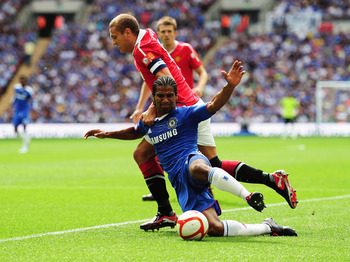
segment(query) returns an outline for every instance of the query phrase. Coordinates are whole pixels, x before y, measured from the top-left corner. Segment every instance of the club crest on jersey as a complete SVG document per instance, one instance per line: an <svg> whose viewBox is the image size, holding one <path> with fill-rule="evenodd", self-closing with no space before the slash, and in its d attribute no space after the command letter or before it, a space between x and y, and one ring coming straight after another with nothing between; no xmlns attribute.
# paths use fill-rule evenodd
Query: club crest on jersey
<svg viewBox="0 0 350 262"><path fill-rule="evenodd" d="M175 118L170 118L168 121L168 127L171 129L175 128L177 125L177 119Z"/></svg>
<svg viewBox="0 0 350 262"><path fill-rule="evenodd" d="M149 65L152 61L153 59L154 61L155 57L153 53L150 52L146 54L146 55L142 60L142 61L145 65Z"/></svg>
<svg viewBox="0 0 350 262"><path fill-rule="evenodd" d="M150 61L146 56L145 58L142 59L144 60L142 60L145 65L147 65L151 62Z"/></svg>

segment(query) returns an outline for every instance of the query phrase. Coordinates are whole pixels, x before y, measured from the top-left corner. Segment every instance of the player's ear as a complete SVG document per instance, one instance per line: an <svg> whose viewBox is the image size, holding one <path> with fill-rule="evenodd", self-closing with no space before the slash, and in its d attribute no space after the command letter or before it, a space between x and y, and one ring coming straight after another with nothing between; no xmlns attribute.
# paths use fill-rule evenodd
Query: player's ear
<svg viewBox="0 0 350 262"><path fill-rule="evenodd" d="M133 33L132 32L130 28L126 28L123 34L129 35Z"/></svg>

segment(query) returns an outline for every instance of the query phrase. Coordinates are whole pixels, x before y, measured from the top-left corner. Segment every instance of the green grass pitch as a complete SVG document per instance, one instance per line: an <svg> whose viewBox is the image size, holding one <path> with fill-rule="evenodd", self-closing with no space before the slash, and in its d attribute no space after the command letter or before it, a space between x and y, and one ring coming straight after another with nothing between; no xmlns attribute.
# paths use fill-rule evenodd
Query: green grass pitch
<svg viewBox="0 0 350 262"><path fill-rule="evenodd" d="M291 226L297 230L299 237L276 237L268 236L246 237L205 237L201 242L181 240L174 229L168 228L146 232L140 230L139 224L153 217L156 212L156 204L152 202L141 202L141 196L149 192L131 156L139 141L128 141L85 139L33 139L28 154L18 154L21 143L20 139L0 140L0 261L285 261L350 261L350 214L350 138L303 138L293 139L247 137L216 138L219 158L230 160L239 160L267 172L283 169L290 173L289 179L296 191L300 202L295 210L290 209L282 197L266 186L253 184L243 184L251 191L259 191L264 194L267 207L261 214L248 207L243 200L214 188L215 197L219 200L223 211L221 219L232 219L247 223L261 223L266 217L273 217L278 223ZM171 203L178 215L182 213L177 203L174 191L168 182Z"/></svg>

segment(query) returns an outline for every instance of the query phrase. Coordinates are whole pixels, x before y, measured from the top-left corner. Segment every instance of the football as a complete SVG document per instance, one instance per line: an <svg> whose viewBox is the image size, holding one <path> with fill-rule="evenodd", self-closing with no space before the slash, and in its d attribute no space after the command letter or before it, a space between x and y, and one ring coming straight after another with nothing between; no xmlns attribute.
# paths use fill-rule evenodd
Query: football
<svg viewBox="0 0 350 262"><path fill-rule="evenodd" d="M207 218L200 212L195 210L191 210L185 212L179 216L177 222L176 229L181 238L185 240L196 240L198 241L202 239L207 234L209 226Z"/></svg>

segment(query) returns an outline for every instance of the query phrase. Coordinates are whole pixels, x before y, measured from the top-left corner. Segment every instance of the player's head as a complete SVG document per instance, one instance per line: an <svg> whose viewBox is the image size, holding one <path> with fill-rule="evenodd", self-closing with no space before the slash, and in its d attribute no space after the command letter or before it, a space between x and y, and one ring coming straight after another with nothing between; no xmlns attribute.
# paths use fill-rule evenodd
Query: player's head
<svg viewBox="0 0 350 262"><path fill-rule="evenodd" d="M153 104L156 106L158 116L161 116L174 110L176 106L177 94L177 85L175 81L172 77L166 76L162 76L157 79L154 83L152 87Z"/></svg>
<svg viewBox="0 0 350 262"><path fill-rule="evenodd" d="M130 53L132 52L140 29L139 24L135 17L129 14L120 14L111 20L109 24L110 37L112 38L113 45L117 45L121 53Z"/></svg>
<svg viewBox="0 0 350 262"><path fill-rule="evenodd" d="M20 82L23 86L24 85L27 83L27 77L23 75L21 76L20 77Z"/></svg>
<svg viewBox="0 0 350 262"><path fill-rule="evenodd" d="M170 45L173 43L174 43L176 35L177 35L177 24L175 19L169 16L163 16L157 23L157 32L158 36L163 44L164 46Z"/></svg>
<svg viewBox="0 0 350 262"><path fill-rule="evenodd" d="M175 81L172 77L168 76L161 76L153 83L152 90L152 94L154 97L156 93L158 88L166 86L169 86L173 88L173 91L176 96L177 96L178 92L177 89L177 85Z"/></svg>
<svg viewBox="0 0 350 262"><path fill-rule="evenodd" d="M157 29L159 32L160 26L172 26L174 31L177 31L177 23L175 19L169 16L164 16L158 20L157 25Z"/></svg>

